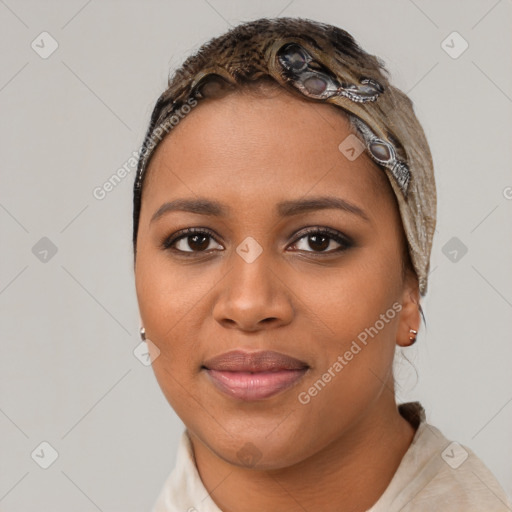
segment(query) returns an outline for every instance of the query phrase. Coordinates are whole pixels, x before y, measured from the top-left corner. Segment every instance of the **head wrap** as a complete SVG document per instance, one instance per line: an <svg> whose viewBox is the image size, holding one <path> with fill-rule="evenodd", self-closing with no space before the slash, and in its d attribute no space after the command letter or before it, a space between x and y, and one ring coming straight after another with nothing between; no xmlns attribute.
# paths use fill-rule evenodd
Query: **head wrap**
<svg viewBox="0 0 512 512"><path fill-rule="evenodd" d="M169 81L169 86L156 103L140 154L134 188L134 228L133 239L135 248L144 174L156 147L168 130L202 98L208 85L220 81L234 88L263 77L270 77L287 89L315 101L329 103L342 109L356 129L362 148L386 174L396 197L412 263L418 277L420 294L426 295L431 250L436 221L436 191L431 153L423 130L415 115L412 102L405 94L388 82L386 70L381 60L361 49L349 33L335 26L298 18L262 19L239 25L225 34L206 43L178 69Z"/></svg>

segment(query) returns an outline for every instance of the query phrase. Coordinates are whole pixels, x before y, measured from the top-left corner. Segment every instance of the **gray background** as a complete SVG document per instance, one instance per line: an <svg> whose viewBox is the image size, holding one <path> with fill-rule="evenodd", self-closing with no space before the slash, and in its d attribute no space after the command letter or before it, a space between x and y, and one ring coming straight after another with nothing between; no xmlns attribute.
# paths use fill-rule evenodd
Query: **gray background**
<svg viewBox="0 0 512 512"><path fill-rule="evenodd" d="M0 375L0 511L149 511L174 463L176 445L183 426L165 400L150 368L137 359L139 317L133 280L131 233L133 171L101 201L92 195L140 146L154 101L166 85L167 73L203 42L240 22L263 16L304 16L348 29L365 49L384 58L395 84L410 94L432 147L438 186L438 226L434 243L428 295L423 302L427 320L415 346L405 351L419 375L408 362L397 359L398 401L421 400L431 421L448 437L472 448L496 475L508 493L512 495L512 335L512 268L511 219L512 0L451 1L441 0L350 1L302 0L260 1L196 0L186 1L44 1L0 0L0 125L1 157L0 218L2 247L0 271L1 342ZM45 30L58 42L58 49L45 60L30 45L34 41L48 50L51 40L40 41ZM39 466L51 453L39 445L46 440L59 454L48 470ZM470 45L457 59L463 43L451 33L456 30Z"/></svg>

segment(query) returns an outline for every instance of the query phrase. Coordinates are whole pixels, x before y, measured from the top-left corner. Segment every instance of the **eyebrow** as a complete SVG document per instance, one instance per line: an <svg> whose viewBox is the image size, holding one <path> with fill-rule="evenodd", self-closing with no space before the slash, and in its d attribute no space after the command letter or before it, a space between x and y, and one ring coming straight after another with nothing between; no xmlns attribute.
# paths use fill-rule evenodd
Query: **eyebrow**
<svg viewBox="0 0 512 512"><path fill-rule="evenodd" d="M344 199L332 196L320 196L306 199L290 200L281 202L276 205L276 212L281 217L289 217L313 211L328 209L336 209L356 215L369 222L371 222L367 214L358 206ZM227 206L217 201L204 198L197 198L191 199L183 198L179 198L161 205L151 218L150 223L154 222L168 212L179 211L194 213L201 215L225 218L230 213L231 209Z"/></svg>

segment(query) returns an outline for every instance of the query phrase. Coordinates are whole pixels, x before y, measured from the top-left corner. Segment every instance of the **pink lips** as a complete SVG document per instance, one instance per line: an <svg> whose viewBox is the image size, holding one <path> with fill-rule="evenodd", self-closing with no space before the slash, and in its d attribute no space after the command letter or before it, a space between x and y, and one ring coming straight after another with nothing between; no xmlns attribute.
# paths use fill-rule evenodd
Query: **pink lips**
<svg viewBox="0 0 512 512"><path fill-rule="evenodd" d="M309 366L304 362L281 353L271 351L249 352L234 350L220 355L205 362L203 366L214 385L221 391L232 397L247 401L263 399L274 395L281 391L290 387L305 374Z"/></svg>

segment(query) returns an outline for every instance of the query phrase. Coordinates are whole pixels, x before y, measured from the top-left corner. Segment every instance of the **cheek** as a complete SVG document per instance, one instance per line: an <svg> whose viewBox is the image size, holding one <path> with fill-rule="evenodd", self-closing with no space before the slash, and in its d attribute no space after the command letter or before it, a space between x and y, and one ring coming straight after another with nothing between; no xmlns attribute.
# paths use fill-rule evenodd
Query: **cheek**
<svg viewBox="0 0 512 512"><path fill-rule="evenodd" d="M193 402L190 395L192 388L191 378L196 362L192 360L195 352L194 320L198 315L194 308L199 308L200 301L201 286L191 286L191 280L185 277L187 273L176 271L165 258L142 249L137 256L135 279L137 298L142 322L146 329L146 337L150 342L148 347L153 357L152 368L160 388L170 405L176 410L181 412L189 410L190 414L200 415L200 411L193 412Z"/></svg>
<svg viewBox="0 0 512 512"><path fill-rule="evenodd" d="M385 252L366 245L356 251L337 268L324 273L302 274L297 282L296 292L306 302L313 319L317 318L319 326L323 326L327 332L335 335L339 334L344 341L356 338L361 331L375 323L400 297L401 282L400 263L393 251ZM394 316L394 309L390 313Z"/></svg>
<svg viewBox="0 0 512 512"><path fill-rule="evenodd" d="M390 383L401 305L392 290L397 288L390 278L378 280L376 274L381 272L381 268L374 266L370 268L353 269L330 279L328 286L317 288L307 295L307 310L316 314L309 317L319 329L318 343L314 351L317 364L311 377L297 392L297 402L311 418L317 418L322 424L321 431L328 424L332 426L332 431L328 428L324 435L328 437L343 425L348 425L352 418L360 417L373 401L379 397L384 387ZM367 279L363 280L359 274L363 269Z"/></svg>
<svg viewBox="0 0 512 512"><path fill-rule="evenodd" d="M362 283L357 277L349 278L345 275L337 279L333 278L329 283L329 290L316 288L315 292L307 294L307 303L304 314L308 311L316 313L308 316L318 336L315 357L319 364L316 369L317 377L330 370L330 375L336 374L334 386L340 385L352 394L364 387L366 382L376 384L379 376L385 380L390 369L394 355L401 305L394 294L388 291L393 287L377 281L372 281L369 289L356 285ZM325 379L331 380L328 374ZM355 286L351 286L353 278Z"/></svg>
<svg viewBox="0 0 512 512"><path fill-rule="evenodd" d="M148 247L142 248L138 257L135 275L136 288L141 318L146 330L147 337L158 347L160 353L153 363L153 367L161 386L165 386L169 391L174 390L179 396L180 384L193 379L200 364L204 349L201 345L204 341L205 323L211 319L211 294L215 292L215 283L222 282L222 271L214 266L179 263L174 262L165 251ZM172 378L177 376L179 383Z"/></svg>
<svg viewBox="0 0 512 512"><path fill-rule="evenodd" d="M389 378L394 357L401 305L399 301L399 264L393 260L392 254L365 247L341 268L331 273L329 279L317 279L303 276L298 293L305 301L304 315L308 317L318 335L316 356L318 363L314 377L315 381L321 379L328 382L324 390L321 381L318 386L323 397L318 399L315 412L321 413L321 403L354 407L372 400Z"/></svg>
<svg viewBox="0 0 512 512"><path fill-rule="evenodd" d="M177 344L169 343L187 323L179 320L187 320L187 314L198 301L197 295L200 291L198 286L191 286L191 280L185 278L186 272L179 272L171 265L169 259L165 257L165 253L159 254L154 250L150 250L142 247L138 254L135 275L135 281L138 304L142 321L146 329L147 337L157 345L163 356Z"/></svg>

